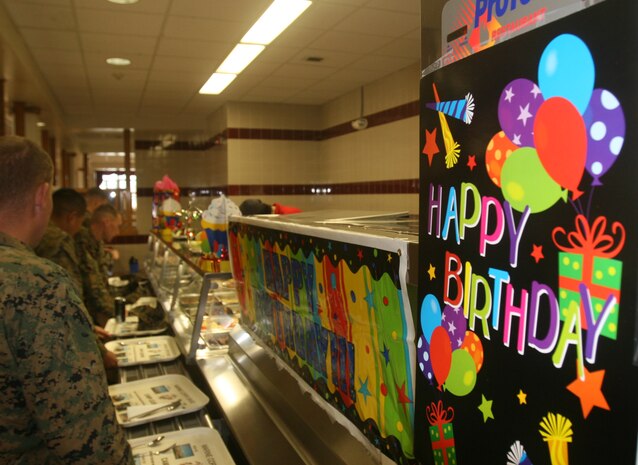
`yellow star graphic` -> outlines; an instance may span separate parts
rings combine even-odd
[[[391,263],[392,259],[392,257],[391,253],[388,253],[387,255],[387,259],[388,263]]]
[[[436,279],[435,278],[435,268],[431,263],[427,272],[429,274],[430,280]]]
[[[492,411],[492,400],[487,400],[483,394],[482,396],[482,401],[478,408],[482,413],[483,415],[484,424],[488,419],[489,418],[495,419],[494,418]]]
[[[519,404],[527,404],[526,400],[527,394],[522,391],[522,389],[520,389],[518,394],[517,395],[517,396],[519,400]]]

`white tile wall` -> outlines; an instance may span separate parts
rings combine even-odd
[[[180,185],[191,187],[222,185],[303,184],[322,184],[408,179],[419,177],[419,135],[418,116],[401,120],[322,141],[292,141],[245,139],[229,139],[226,144],[204,152],[138,152],[136,163],[139,187],[150,187],[166,173]],[[323,106],[233,102],[211,115],[207,123],[212,136],[226,128],[299,129],[320,130],[348,122],[360,116],[360,90],[355,90]],[[258,196],[264,201],[296,206],[305,211],[324,209],[404,210],[418,214],[418,194],[319,195]],[[419,67],[418,63],[364,86],[364,113],[370,114],[419,100]],[[141,233],[150,227],[150,198],[139,198],[138,226]],[[237,196],[232,199],[239,205],[246,197]]]

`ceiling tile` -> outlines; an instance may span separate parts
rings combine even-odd
[[[273,72],[272,76],[279,76],[310,79],[317,80],[333,74],[339,68],[318,65],[309,63],[307,64],[282,64],[277,70]]]
[[[152,65],[152,70],[163,71],[179,71],[183,73],[204,73],[208,76],[216,69],[219,64],[203,59],[165,56],[156,56]]]
[[[71,7],[71,0],[8,0],[17,3],[42,5],[63,6]],[[9,3],[9,2],[5,0],[5,3]]]
[[[197,40],[193,40],[169,38],[164,37],[160,39],[156,54],[166,56],[190,58],[198,58],[222,61],[234,46],[234,44],[229,42],[217,42]]]
[[[255,22],[262,12],[266,10],[270,4],[272,0],[233,0],[231,8],[226,0],[173,0],[171,10],[171,14],[177,16],[186,16],[200,18],[208,18],[218,20],[225,20],[245,22],[251,24]]]
[[[41,49],[40,48],[32,50],[32,55],[37,62],[42,65],[49,64],[69,66],[83,66],[83,62],[82,55],[77,51],[54,49]]]
[[[315,1],[295,22],[292,27],[306,28],[310,27],[325,30],[330,29],[356,10],[356,6],[342,4],[331,2],[323,2]]]
[[[21,48],[27,47],[52,95],[42,99],[42,86],[35,86],[29,70],[24,71],[16,49],[0,36],[0,69],[9,79],[6,88],[12,99],[21,96],[43,108],[42,115],[63,111],[66,125],[79,135],[81,128],[97,124],[151,130],[155,127],[174,129],[188,125],[205,126],[208,116],[228,101],[279,102],[320,105],[356,91],[359,87],[420,61],[420,0],[315,0],[309,9],[283,33],[219,96],[202,96],[197,91],[272,0],[144,0],[132,5],[116,5],[104,0],[0,0],[15,23]],[[123,55],[133,60],[132,66],[122,68],[108,67],[103,60],[112,55]],[[426,9],[439,12],[444,0],[427,0]],[[324,57],[321,63],[306,62],[308,56]],[[50,101],[57,101],[60,107],[52,113]]]
[[[350,53],[334,50],[322,50],[310,48],[306,48],[291,59],[291,63],[295,63],[304,64],[315,67],[324,67],[339,68],[348,65],[361,58],[363,55],[359,53]],[[324,59],[319,62],[311,62],[307,61],[307,57],[318,57]]]
[[[291,59],[302,50],[298,47],[283,47],[285,46],[271,47],[269,46],[256,58],[255,63],[259,62],[280,63],[284,63]]]
[[[198,85],[201,87],[210,74],[208,71],[203,71],[187,73],[177,70],[173,71],[153,69],[149,72],[148,81],[150,83],[156,82],[169,83],[178,89],[184,85]]]
[[[27,45],[33,49],[42,48],[80,51],[80,43],[76,32],[66,31],[58,31],[41,29],[23,28],[20,32],[24,38]]]
[[[79,28],[80,32],[107,33],[116,35],[121,34],[129,34],[134,30],[136,35],[157,37],[160,33],[163,20],[163,16],[158,14],[149,14],[82,8],[78,8],[76,12],[79,24]]]
[[[417,62],[420,58],[420,39],[413,39],[404,37],[395,40],[387,45],[380,48],[373,53],[376,55],[384,55],[392,57],[412,59]]]
[[[117,56],[127,56],[127,54],[143,54],[150,55],[154,53],[157,40],[153,37],[144,37],[136,35],[112,34],[85,32],[80,34],[80,38],[82,45],[82,49],[86,52],[104,52],[109,53],[109,56],[116,56],[113,54],[120,54]]]
[[[103,0],[73,0],[77,8],[88,9],[94,9],[107,10],[126,13],[157,13],[164,14],[167,10],[171,0],[162,0],[140,1],[134,4],[122,5],[116,4]]]
[[[234,43],[238,42],[248,29],[251,24],[240,22],[227,22],[208,19],[195,18],[176,16],[170,16],[166,22],[163,32],[164,37],[174,38],[191,39]]]
[[[253,102],[269,102],[278,103],[283,102],[283,100],[292,96],[297,91],[290,88],[271,88],[264,85],[253,89],[246,94],[242,100],[242,101]]]
[[[419,60],[415,60],[411,58],[399,57],[383,55],[367,55],[352,64],[351,69],[356,70],[378,71],[397,70],[401,69]]]
[[[52,6],[44,4],[40,4],[34,5],[15,0],[9,0],[4,2],[13,20],[18,26],[63,30],[73,30],[76,25],[71,6]],[[34,9],[37,9],[37,14],[34,14]]]
[[[328,31],[310,45],[311,48],[333,50],[348,52],[363,53],[369,53],[389,43],[392,39],[388,37],[384,37],[366,34],[355,33],[339,31]]]
[[[421,0],[403,0],[399,1],[395,0],[370,0],[366,5],[367,8],[383,9],[407,13],[411,13],[416,15],[420,15],[421,4]]]
[[[420,16],[417,14],[409,14],[383,10],[370,9],[366,8],[357,11],[342,21],[333,28],[337,31],[354,32],[365,34],[374,34],[382,36],[399,37],[405,34],[406,29],[409,30],[420,27]]]

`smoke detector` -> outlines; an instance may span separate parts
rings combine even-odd
[[[352,128],[356,130],[362,130],[367,128],[368,126],[368,121],[366,118],[362,117],[352,121],[351,124]]]
[[[352,121],[351,124],[352,128],[356,130],[362,130],[368,128],[368,120],[364,116],[364,90],[362,85],[360,93],[360,117]]]

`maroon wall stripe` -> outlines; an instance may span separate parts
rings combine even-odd
[[[117,245],[121,245],[140,244],[147,243],[148,238],[148,234],[139,234],[135,235],[123,235],[117,236],[108,244]]]
[[[185,196],[194,191],[199,196],[207,195],[211,196],[221,193],[230,196],[290,195],[321,195],[382,194],[413,194],[419,192],[419,179],[409,179],[355,182],[343,183],[294,184],[235,185],[206,187],[202,188],[185,187],[180,189],[180,195]],[[153,193],[152,188],[138,188],[138,197],[152,197]]]
[[[400,180],[368,181],[335,184],[329,183],[311,185],[307,184],[259,185],[238,185],[199,187],[181,187],[181,195],[185,196],[192,192],[199,196],[222,194],[229,195],[253,196],[266,195],[318,195],[325,194],[338,195],[361,194],[387,194],[418,193],[418,179],[404,179]],[[222,143],[224,139],[248,139],[302,141],[321,141],[355,132],[350,123],[346,122],[323,130],[303,130],[256,128],[229,128],[203,142],[194,143],[178,141],[163,150],[207,150]],[[419,115],[419,100],[408,103],[368,115],[368,127],[374,127]],[[136,150],[150,150],[158,145],[158,141],[143,141],[136,141]],[[152,197],[153,189],[149,187],[138,187],[138,197]]]
[[[273,140],[304,141],[321,141],[351,133],[356,131],[348,121],[322,130],[305,130],[258,128],[229,128],[205,141],[201,142],[177,141],[167,147],[159,147],[159,141],[141,140],[135,140],[135,150],[151,150],[158,147],[164,150],[195,151],[201,151],[210,149],[217,145],[222,144],[224,139],[250,139]],[[368,127],[373,127],[419,115],[419,101],[414,101],[365,116],[368,120]]]

